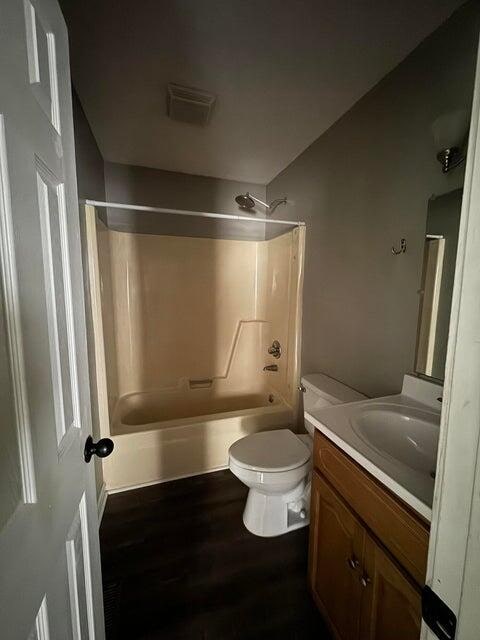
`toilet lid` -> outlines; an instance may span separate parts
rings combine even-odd
[[[229,452],[231,460],[241,467],[257,471],[274,472],[287,471],[299,467],[309,460],[310,452],[307,446],[289,429],[272,430],[249,435],[237,441],[230,447]]]

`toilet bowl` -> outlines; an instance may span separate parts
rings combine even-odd
[[[260,432],[249,435],[235,442],[229,449],[229,466],[232,473],[248,487],[249,491],[243,517],[244,526],[253,534],[265,537],[277,536],[307,525],[309,521],[310,495],[310,480],[312,464],[313,434],[314,428],[305,415],[306,434],[296,434],[288,428]],[[358,401],[366,397],[323,374],[312,374],[302,377],[305,412],[318,408],[340,403]]]

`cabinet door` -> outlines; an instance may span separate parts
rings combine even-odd
[[[361,640],[418,640],[420,636],[421,620],[421,592],[406,576],[387,553],[366,533],[365,550],[362,576],[361,581],[363,591],[361,617],[361,629],[360,634]]]
[[[313,471],[312,480],[312,490],[309,562],[309,577],[311,589],[316,602],[329,621],[336,638],[343,640],[357,639],[359,634],[360,608],[362,589],[360,581],[365,533],[363,527],[334,491],[317,473]]]

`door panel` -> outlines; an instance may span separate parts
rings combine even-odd
[[[360,564],[363,556],[364,531],[360,523],[323,479],[314,470],[312,480],[312,487],[309,576],[311,588],[317,602],[324,611],[328,612],[328,617],[338,638],[349,640],[358,638],[361,590],[359,579]]]
[[[71,428],[79,426],[78,405],[78,388],[76,370],[75,340],[72,317],[72,300],[69,263],[70,259],[68,245],[64,187],[41,161],[36,158],[37,186],[42,242],[44,275],[45,280],[49,338],[55,408],[57,440],[60,445]]]
[[[15,251],[9,177],[6,146],[6,135],[4,117],[0,112],[0,250],[1,300],[2,312],[0,329],[2,354],[1,373],[1,396],[2,408],[1,431],[1,461],[0,528],[4,525],[17,506],[22,503],[31,503],[36,501],[36,486],[32,453],[30,425],[24,362]],[[19,481],[21,486],[21,501],[17,491]],[[2,492],[8,492],[9,498]]]
[[[3,357],[0,372],[2,410],[1,447],[0,534],[0,625],[2,640],[33,638],[103,640],[104,634],[94,469],[83,461],[83,448],[91,426],[79,220],[76,187],[67,31],[56,0],[3,0],[0,39],[0,249],[1,284],[0,353]]]
[[[361,630],[361,640],[418,640],[420,636],[421,620],[421,595],[419,589],[409,580],[392,559],[371,537],[366,534],[364,565],[364,574],[365,584],[363,588]]]
[[[93,637],[94,629],[94,621],[92,616],[91,599],[90,565],[88,535],[88,529],[86,519],[85,496],[83,496],[77,513],[67,536],[66,547],[71,614],[72,634],[74,640],[80,640],[84,638]]]
[[[10,360],[7,340],[6,319],[3,286],[0,286],[0,405],[1,409],[0,426],[0,527],[4,526],[21,502],[23,497],[22,486],[22,479],[20,469],[20,459],[19,442],[17,437],[16,418],[14,402],[14,395]]]
[[[53,125],[59,130],[58,115],[58,106],[57,77],[55,47],[55,36],[53,32],[45,28],[41,13],[41,7],[25,0],[25,26],[29,77],[31,89],[40,106]]]

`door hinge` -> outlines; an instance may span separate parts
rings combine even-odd
[[[428,626],[436,635],[441,640],[454,640],[456,631],[456,625],[457,621],[455,615],[451,610],[430,587],[426,586],[422,589],[422,618]]]

